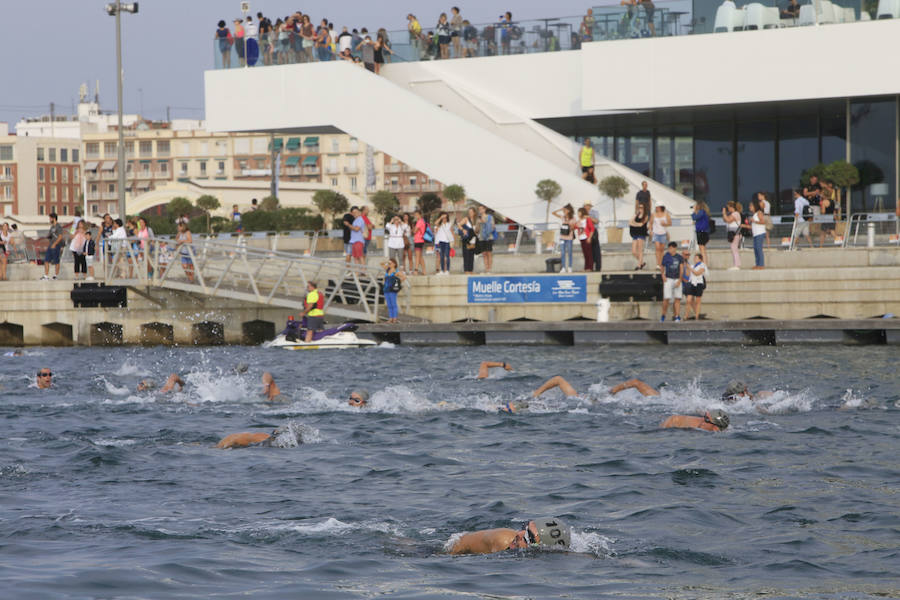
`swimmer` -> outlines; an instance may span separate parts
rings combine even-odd
[[[720,398],[727,403],[734,403],[744,398],[748,398],[754,401],[770,397],[773,395],[773,391],[760,391],[756,393],[751,393],[746,383],[738,380],[731,380]]]
[[[178,391],[182,391],[185,387],[185,383],[178,375],[173,373],[169,376],[164,385],[160,390],[160,393],[167,393],[173,391],[176,385],[179,387]],[[156,387],[156,383],[153,380],[145,379],[139,382],[135,391],[141,392],[146,391],[151,391]]]
[[[674,415],[667,418],[660,426],[662,428],[676,428],[699,429],[716,432],[725,430],[729,425],[730,421],[728,415],[723,411],[718,409],[714,409],[706,412],[703,417],[680,415]]]
[[[502,368],[508,371],[513,371],[512,367],[507,362],[495,362],[485,361],[480,364],[479,370],[476,379],[484,379],[489,377],[491,368]]]
[[[37,372],[36,379],[36,385],[38,389],[49,389],[52,385],[52,373],[49,368],[42,368]]]
[[[280,390],[274,380],[274,377],[268,372],[264,372],[262,376],[263,392],[262,392],[268,402],[284,402],[288,400],[281,394]]]
[[[456,541],[450,551],[451,554],[485,554],[532,547],[568,549],[571,541],[571,529],[561,521],[553,517],[529,521],[519,530],[504,528],[477,531],[464,534]]]
[[[644,397],[653,396],[659,396],[660,392],[639,379],[634,378],[615,386],[609,390],[610,395],[614,395],[626,389],[637,389]]]
[[[15,350],[6,352],[5,352],[3,356],[6,357],[19,357],[23,356],[23,351],[18,349]]]
[[[354,390],[349,394],[348,405],[359,408],[363,408],[368,405],[369,393],[364,390]]]
[[[224,449],[239,448],[243,448],[255,445],[266,446],[272,446],[275,441],[281,434],[291,432],[290,424],[274,429],[271,433],[253,432],[244,432],[231,434],[225,437],[217,443],[216,448]],[[294,438],[292,438],[290,443],[279,445],[279,447],[293,447],[303,442],[301,438],[297,433]]]
[[[576,396],[578,395],[574,387],[570,384],[561,376],[554,376],[534,391],[532,395],[536,398],[545,392],[557,387],[559,387],[564,394],[568,397]]]
[[[528,409],[529,405],[527,401],[522,400],[516,401],[508,402],[502,405],[498,409],[498,411],[512,414],[514,413],[523,411]]]

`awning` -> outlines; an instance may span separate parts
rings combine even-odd
[[[96,171],[98,167],[99,163],[98,161],[90,161],[85,164],[85,170],[88,171]]]
[[[317,157],[315,156],[308,156],[303,159],[303,166],[316,166],[317,164]]]
[[[150,186],[150,182],[139,182],[137,185],[137,189],[140,190],[149,190]]]
[[[283,139],[281,138],[277,138],[275,139],[274,140],[274,147],[273,149],[271,142],[270,145],[270,150],[274,149],[276,151],[281,149],[283,145]]]
[[[286,148],[289,150],[295,150],[300,147],[300,138],[289,138],[287,144]]]
[[[315,136],[316,137],[306,137],[304,141],[304,145],[307,146],[317,146],[319,143],[319,137]]]
[[[114,171],[116,167],[117,163],[117,161],[107,161],[102,164],[101,170],[104,171]]]
[[[289,156],[286,160],[286,166],[291,167],[295,166],[299,163],[300,157],[298,156]]]
[[[151,164],[152,162],[152,160],[140,160],[140,163],[143,164]]]
[[[157,162],[160,163],[167,163],[170,161],[167,159],[158,159]]]

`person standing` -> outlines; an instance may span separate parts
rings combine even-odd
[[[69,247],[73,255],[74,263],[74,280],[86,278],[87,274],[87,270],[85,254],[85,247],[87,239],[85,235],[85,223],[82,219],[77,225]]]
[[[241,218],[241,214],[237,204],[234,204],[232,211],[232,221],[234,225],[236,232],[241,233],[243,230]]]
[[[414,227],[414,235],[413,239],[414,243],[415,265],[415,274],[427,275],[426,267],[423,254],[425,243],[425,234],[428,227],[421,211],[417,209],[414,213],[415,224]]]
[[[689,249],[683,249],[681,255],[684,266],[681,279],[682,295],[685,302],[684,320],[689,320],[691,311],[693,307],[694,292],[689,270],[690,266],[690,253]]]
[[[708,244],[710,233],[710,219],[708,207],[704,201],[699,200],[694,203],[692,217],[695,227],[695,233],[698,247],[704,258],[704,262],[707,262],[706,255],[706,245]]]
[[[655,245],[657,268],[661,268],[663,256],[668,240],[668,232],[667,227],[672,225],[671,216],[663,205],[658,205],[655,209],[655,213],[652,220],[652,229],[653,241]]]
[[[404,227],[399,215],[394,215],[386,226],[387,244],[390,258],[394,259],[398,267],[402,264],[405,247],[404,244]]]
[[[755,263],[754,270],[760,270],[765,268],[764,251],[764,246],[766,233],[765,224],[765,215],[761,206],[758,200],[753,200],[750,204],[750,208],[751,214],[750,218],[753,240]]]
[[[681,280],[683,274],[684,262],[681,256],[677,254],[677,242],[669,242],[667,251],[663,257],[661,263],[662,270],[663,290],[662,313],[660,321],[664,322],[668,311],[669,301],[674,299],[673,314],[673,322],[680,322],[680,302],[682,295],[682,284]]]
[[[594,271],[593,256],[591,241],[595,233],[595,226],[586,208],[583,207],[578,210],[579,215],[578,224],[578,235],[584,259],[584,271],[589,272]]]
[[[629,224],[629,232],[632,239],[631,251],[638,264],[634,271],[638,271],[644,268],[645,264],[643,257],[645,243],[648,236],[648,226],[649,216],[645,211],[643,203],[636,203],[636,212]]]
[[[793,234],[795,242],[799,250],[799,238],[804,235],[808,242],[810,249],[813,245],[810,235],[809,221],[813,218],[811,208],[808,200],[796,190],[794,190],[794,209],[795,225]]]
[[[8,255],[12,247],[11,236],[8,223],[4,222],[0,228],[0,281],[4,281],[7,280],[7,269]]]
[[[398,271],[398,262],[392,257],[387,260],[381,265],[385,270],[383,292],[386,305],[388,309],[388,323],[397,323],[399,310],[398,306],[397,297],[398,293],[402,287],[402,282],[405,281],[405,275]]]
[[[414,14],[411,13],[407,15],[408,23],[409,42],[411,47],[415,50],[414,56],[414,60],[421,60],[422,48],[422,28]]]
[[[644,205],[645,214],[649,216],[653,214],[652,201],[651,194],[648,188],[648,182],[643,180],[641,189],[636,193],[635,202],[636,202],[635,209],[636,211],[638,205]]]
[[[593,264],[593,270],[597,272],[601,271],[602,263],[602,252],[599,240],[599,226],[600,222],[599,217],[599,212],[595,209],[593,207],[591,203],[585,203],[584,207],[593,224],[594,228],[593,236],[590,240],[591,244]]]
[[[330,45],[331,41],[329,32],[327,19],[322,19],[319,27],[316,32],[315,45],[317,53],[317,57],[320,62],[325,62],[331,60]]]
[[[257,24],[253,22],[253,17],[249,14],[245,19],[244,28],[245,38],[246,54],[248,58],[248,64],[251,66],[255,66],[259,55],[259,45],[257,39],[259,32]],[[257,57],[251,61],[249,57]]]
[[[467,215],[459,218],[457,222],[457,234],[461,241],[464,265],[463,268],[464,273],[469,274],[474,273],[474,262],[475,252],[477,245],[477,236],[475,228],[472,222],[475,217],[475,209],[470,207],[467,212]]]
[[[352,253],[352,246],[350,242],[353,222],[355,219],[353,212],[356,208],[356,206],[352,207],[350,212],[344,214],[342,218],[342,229],[344,249],[345,260],[348,265],[351,261]]]
[[[233,42],[232,34],[226,26],[226,22],[224,20],[220,20],[217,25],[217,29],[214,36],[214,40],[216,40],[218,44],[218,49],[222,59],[222,66],[226,69],[230,68],[231,56],[231,49]]]
[[[234,47],[238,57],[240,66],[242,67],[246,65],[245,52],[245,45],[244,40],[245,32],[241,18],[236,18],[233,20],[234,30]]]
[[[366,35],[363,41],[355,48],[360,54],[362,62],[365,68],[371,72],[376,74],[375,61],[375,48],[370,36]]]
[[[409,213],[403,213],[401,217],[404,242],[403,261],[402,259],[403,270],[408,273],[413,271],[413,249],[412,236],[411,217]]]
[[[438,275],[448,275],[450,272],[450,248],[453,241],[453,235],[448,213],[442,211],[435,222],[435,240],[440,260]]]
[[[574,212],[571,204],[566,204],[563,208],[555,210],[552,214],[561,220],[560,233],[561,273],[572,272],[573,248],[574,235],[577,224],[574,218]]]
[[[352,259],[354,263],[363,266],[365,265],[365,242],[366,228],[365,221],[357,207],[353,207],[352,212],[354,220],[351,226],[351,235],[350,239]]]
[[[450,20],[451,36],[453,47],[453,57],[458,58],[462,57],[462,40],[463,18],[461,17],[460,10],[457,6],[451,7],[451,18]]]
[[[771,205],[768,199],[768,193],[764,192],[759,192],[756,194],[765,217],[766,239],[766,247],[770,248],[770,233],[773,229],[773,226],[771,218]]]
[[[96,247],[95,242],[92,238],[92,232],[90,228],[85,231],[86,240],[84,248],[85,260],[88,273],[87,281],[94,281],[94,268],[93,264],[96,251]]]
[[[322,329],[324,324],[324,296],[317,289],[316,281],[309,281],[307,284],[307,294],[305,300],[305,309],[301,316],[306,321],[306,331],[305,340],[308,344],[313,341],[314,332]]]
[[[591,138],[586,137],[580,150],[579,157],[579,161],[581,168],[583,179],[592,183],[595,183],[594,169],[595,169],[595,161],[594,150],[592,146]]]
[[[44,259],[44,274],[40,279],[45,280],[51,279],[49,275],[49,267],[51,264],[55,265],[55,272],[52,278],[54,281],[58,278],[60,267],[60,254],[64,238],[63,228],[58,224],[58,215],[54,212],[49,215],[50,227],[47,235],[49,242]]]
[[[696,253],[695,258],[696,262],[692,266],[686,261],[684,269],[690,273],[690,282],[694,300],[693,312],[695,320],[699,320],[702,300],[702,296],[706,286],[705,278],[707,269],[700,253]]]
[[[368,256],[368,249],[372,239],[373,231],[373,225],[368,215],[369,213],[369,206],[363,206],[361,210],[361,216],[365,224],[366,229],[364,239],[364,256]]]
[[[739,251],[740,237],[741,215],[734,201],[728,201],[722,212],[726,226],[727,240],[729,242],[733,260],[733,266],[727,270],[740,270],[741,266],[741,261]]]
[[[496,234],[495,223],[493,212],[485,206],[479,206],[480,222],[479,240],[485,267],[485,272],[490,273],[492,269],[492,265],[493,245]]]
[[[192,242],[192,237],[188,224],[183,222],[178,224],[178,232],[176,236],[176,252],[179,254],[182,267],[189,282],[193,284],[194,278],[194,267],[190,250]],[[114,234],[122,229],[120,226]]]
[[[447,17],[446,13],[441,13],[438,22],[435,27],[435,32],[438,38],[439,52],[439,57],[442,59],[448,59],[450,56],[450,50],[451,34],[450,23]]]

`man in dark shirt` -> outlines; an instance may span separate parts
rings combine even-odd
[[[352,250],[350,242],[350,238],[353,224],[355,218],[351,212],[356,209],[356,207],[352,207],[350,212],[346,213],[342,218],[342,223],[343,237],[345,260],[349,264],[351,260]]]
[[[651,206],[651,196],[648,187],[648,181],[643,181],[641,190],[636,193],[636,200],[635,213],[638,205],[644,205],[646,215],[652,215]]]
[[[821,186],[818,181],[818,177],[815,175],[811,175],[808,184],[804,187],[803,192],[804,197],[806,197],[811,206],[820,206],[820,196]]]
[[[49,214],[50,226],[48,233],[49,244],[44,259],[44,266],[45,272],[41,279],[44,280],[50,279],[49,272],[50,263],[55,265],[55,273],[51,278],[55,280],[58,276],[60,271],[60,254],[62,250],[62,246],[65,240],[63,229],[58,223],[58,218],[56,213]]]
[[[662,313],[660,321],[665,321],[670,299],[674,299],[673,321],[677,322],[681,322],[680,313],[680,301],[682,297],[682,290],[681,279],[683,274],[684,264],[683,258],[677,254],[677,242],[669,242],[667,252],[663,257],[661,262],[662,270],[663,290]]]

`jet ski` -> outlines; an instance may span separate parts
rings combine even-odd
[[[301,322],[290,318],[285,328],[272,340],[266,343],[265,346],[293,350],[322,349],[340,349],[357,348],[378,345],[375,341],[360,338],[354,333],[358,328],[358,324],[350,323],[345,323],[333,328],[318,331],[314,332],[312,342],[306,342],[306,329],[305,317]]]

